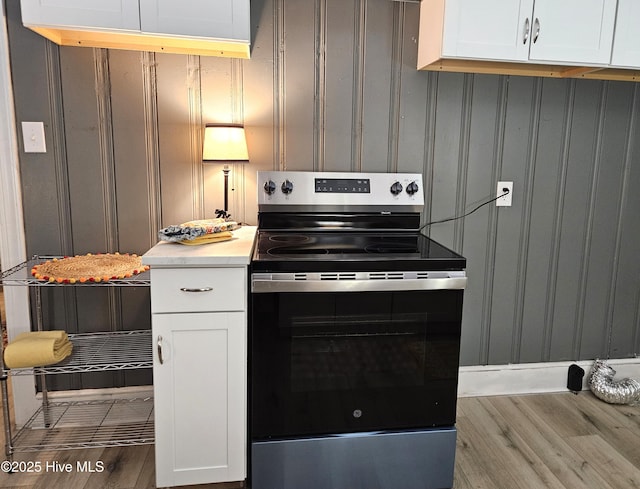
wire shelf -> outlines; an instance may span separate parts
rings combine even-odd
[[[31,259],[3,272],[0,276],[0,285],[7,286],[38,286],[42,287],[49,286],[58,286],[56,287],[67,286],[74,287],[79,286],[83,287],[88,286],[115,286],[119,287],[126,286],[149,286],[150,282],[150,274],[148,270],[142,273],[133,276],[129,278],[116,279],[112,279],[108,281],[102,281],[97,283],[88,281],[83,283],[78,282],[71,284],[52,282],[37,279],[31,275],[31,270],[34,266],[55,258],[64,258],[61,256],[46,256],[34,255]]]
[[[142,398],[93,401],[51,402],[45,407],[41,407],[15,436],[12,447],[14,452],[32,452],[46,450],[60,450],[153,444],[155,439],[153,416],[153,398]]]
[[[129,331],[86,333],[72,334],[68,335],[69,339],[73,344],[73,353],[65,360],[57,364],[44,367],[9,369],[5,372],[12,376],[22,375],[74,373],[112,370],[153,368],[153,356],[151,330],[136,330]]]

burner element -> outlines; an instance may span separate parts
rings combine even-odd
[[[309,247],[311,248],[300,248],[292,246],[283,246],[269,249],[267,253],[274,256],[281,255],[317,255],[322,254],[324,255],[329,254],[329,250],[321,248]]]
[[[416,244],[404,243],[385,243],[382,242],[378,243],[374,243],[366,246],[363,250],[367,253],[380,253],[384,254],[399,253],[418,253],[419,251],[417,248]]]
[[[274,242],[295,243],[300,243],[304,242],[309,241],[310,238],[308,236],[296,234],[281,234],[279,235],[269,236],[269,240]]]

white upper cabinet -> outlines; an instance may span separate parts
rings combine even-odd
[[[228,0],[189,0],[189,9],[185,8],[185,2],[173,0],[139,0],[140,8],[141,30],[145,32],[202,37],[212,37],[213,32],[218,39],[243,40],[249,39],[250,33],[250,6],[248,1]]]
[[[638,38],[638,26],[640,19],[640,1],[636,0],[618,0],[618,8],[616,25],[611,62],[612,66],[627,68],[640,68],[640,41]]]
[[[615,22],[617,0],[423,0],[421,4],[421,18],[419,52],[419,68],[444,59],[473,60],[585,66],[609,65]]]
[[[250,53],[250,0],[25,0],[21,0],[22,19],[25,26],[60,45],[64,45],[192,54],[248,58]]]
[[[140,30],[139,5],[137,0],[21,0],[21,6],[23,23],[45,26],[59,26],[105,28]]]
[[[450,0],[445,3],[445,8],[442,55],[446,57],[455,57],[475,59],[526,61],[529,55],[528,32],[531,28],[531,16],[533,9],[533,0],[491,0],[487,1],[469,0]]]
[[[533,12],[529,59],[542,62],[585,65],[608,65],[610,60],[616,13],[616,0],[536,0]]]

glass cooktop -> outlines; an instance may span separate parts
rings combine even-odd
[[[350,270],[460,270],[465,268],[465,258],[427,237],[417,233],[407,232],[398,233],[344,232],[305,232],[259,231],[252,266],[254,270],[303,271],[322,271],[331,269]]]

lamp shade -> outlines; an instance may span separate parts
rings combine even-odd
[[[205,126],[203,150],[203,161],[249,161],[245,134],[244,127],[240,125],[230,125],[208,124]]]

